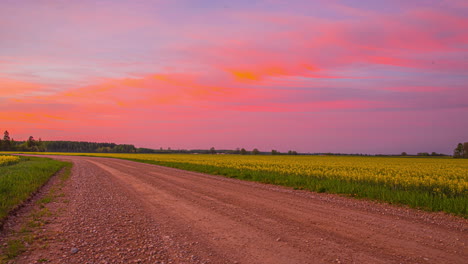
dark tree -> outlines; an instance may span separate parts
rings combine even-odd
[[[5,131],[4,134],[3,140],[6,141],[10,141],[10,136],[8,131]]]
[[[407,156],[407,153],[406,152],[402,152],[401,155],[402,156]]]
[[[465,152],[464,145],[461,143],[459,143],[455,149],[454,152],[454,158],[461,158],[465,156]]]
[[[276,150],[272,150],[271,153],[273,155],[278,155],[281,153]]]
[[[464,158],[468,158],[468,142],[465,142],[464,145]]]
[[[252,154],[255,155],[256,155],[260,154],[260,151],[256,148],[255,148],[252,150]]]
[[[216,151],[214,147],[211,147],[210,150],[211,155],[212,154],[216,154]]]
[[[5,131],[4,134],[2,145],[2,149],[7,151],[11,150],[12,147],[11,144],[10,136],[8,131]]]
[[[240,151],[240,154],[243,155],[247,155],[248,153],[243,147]]]
[[[27,141],[26,144],[27,147],[30,148],[34,147],[36,144],[36,142],[33,136],[30,136]]]

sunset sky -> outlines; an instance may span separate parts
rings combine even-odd
[[[238,148],[284,151],[362,153],[440,152],[451,154],[457,143],[468,141],[468,1],[460,0],[391,0],[152,0],[131,1],[115,0],[92,1],[38,0],[0,0],[0,131],[7,129],[16,140],[23,140],[31,135],[44,140],[70,140],[127,143],[141,147],[183,149],[205,148],[227,149]]]

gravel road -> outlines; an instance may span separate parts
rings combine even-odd
[[[332,195],[315,193],[215,176],[117,159],[61,156],[55,158],[74,161],[72,175],[64,190],[67,201],[65,210],[44,228],[56,230],[57,237],[52,238],[48,247],[38,253],[31,252],[23,258],[19,258],[17,263],[34,263],[39,257],[53,263],[318,263],[468,263],[468,220],[439,213],[432,213]]]

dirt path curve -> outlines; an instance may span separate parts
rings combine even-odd
[[[468,221],[440,213],[429,213],[330,195],[298,191],[287,188],[249,182],[116,159],[83,157],[56,157],[74,162],[74,167],[66,191],[69,201],[67,211],[51,225],[59,231],[62,243],[50,247],[48,259],[58,263],[199,263],[464,263],[468,258]],[[79,253],[71,254],[70,248],[77,248]]]

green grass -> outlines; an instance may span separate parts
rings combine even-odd
[[[48,219],[57,213],[50,211],[46,205],[54,200],[58,197],[64,195],[61,191],[64,186],[66,180],[70,177],[72,164],[68,162],[61,162],[50,159],[31,157],[21,157],[20,161],[18,164],[0,168],[0,187],[8,186],[14,188],[2,188],[2,192],[0,197],[2,202],[2,212],[3,218],[13,208],[26,199],[49,179],[53,175],[63,168],[59,176],[59,182],[50,188],[49,192],[42,198],[35,202],[39,207],[33,210],[28,217],[28,221],[24,223],[20,230],[12,233],[12,237],[6,241],[6,246],[1,250],[0,259],[0,263],[9,263],[31,247],[32,244],[36,242],[42,243],[39,247],[44,248],[48,248],[48,243],[43,241],[45,238],[39,240],[31,233],[36,229],[40,228],[49,223]],[[49,262],[44,257],[37,262]],[[6,193],[5,194],[5,190],[10,190]]]
[[[0,222],[3,221],[10,211],[26,200],[45,183],[46,183],[48,179],[62,168],[67,165],[67,163],[46,158],[28,157],[20,157],[20,162],[12,165],[0,167]]]

